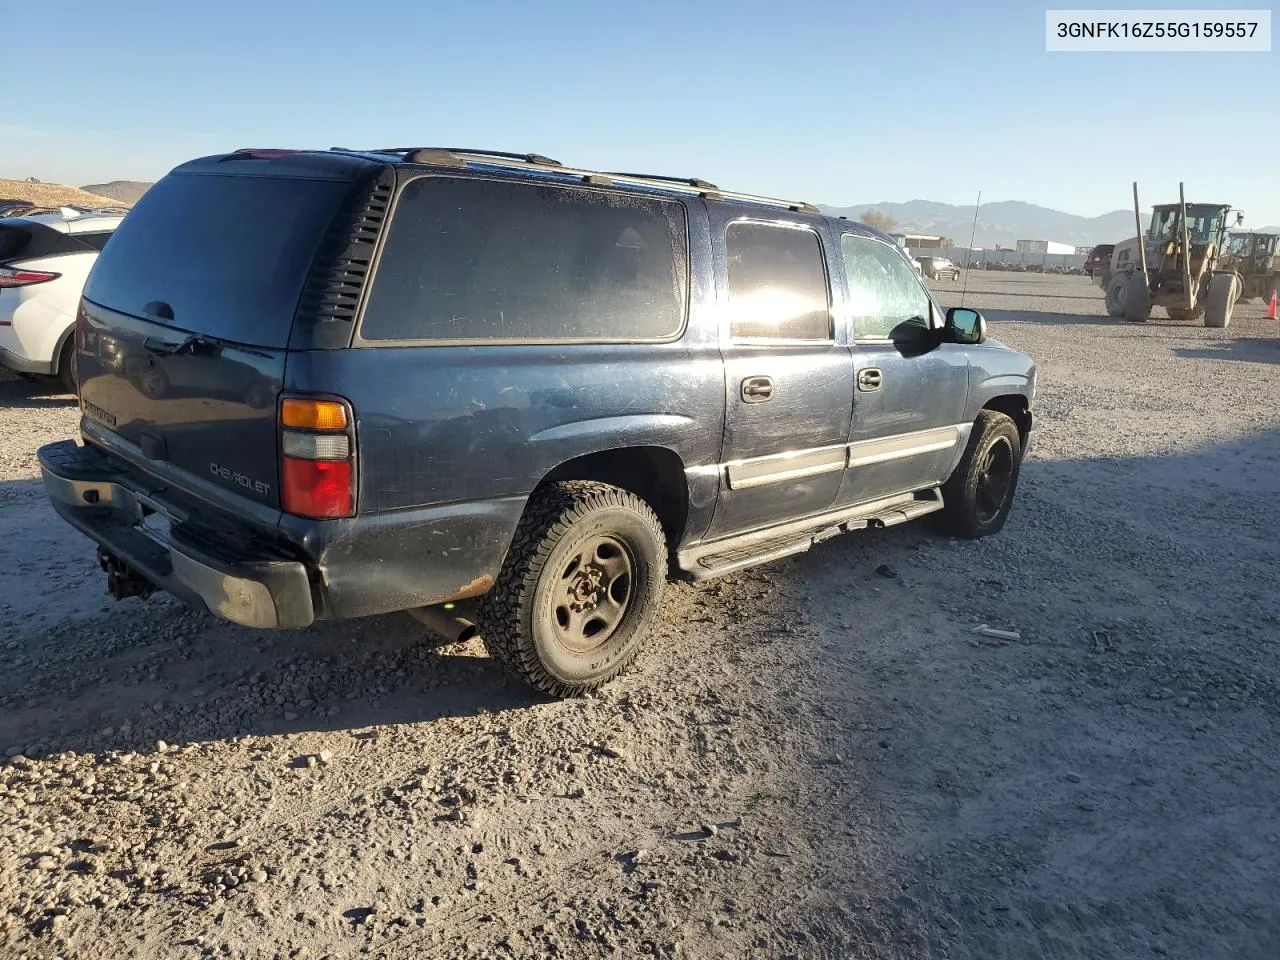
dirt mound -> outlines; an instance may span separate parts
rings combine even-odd
[[[40,206],[56,207],[63,205],[70,205],[84,207],[105,207],[121,205],[121,201],[105,196],[92,193],[77,187],[58,184],[16,180],[0,179],[0,200],[11,199],[27,200]]]

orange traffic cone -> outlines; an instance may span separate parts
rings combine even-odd
[[[1265,319],[1274,320],[1278,319],[1277,310],[1277,292],[1273,291],[1268,307]]]

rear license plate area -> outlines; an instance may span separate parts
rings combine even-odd
[[[170,540],[171,528],[171,522],[168,517],[161,513],[153,511],[145,515],[138,527],[142,532],[158,543],[167,546]]]

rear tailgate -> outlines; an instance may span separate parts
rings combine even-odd
[[[352,189],[350,179],[262,175],[261,164],[229,162],[227,172],[174,172],[152,187],[125,219],[98,260],[84,289],[79,364],[80,392],[85,415],[137,448],[139,454],[169,473],[187,473],[269,507],[279,508],[276,411],[295,312],[318,250],[339,206]]]

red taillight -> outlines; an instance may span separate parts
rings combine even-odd
[[[60,274],[52,272],[28,270],[20,268],[8,268],[0,267],[0,289],[7,288],[22,287],[47,282],[58,278]]]
[[[282,398],[279,410],[282,508],[287,513],[316,519],[349,517],[355,514],[354,467],[354,421],[344,400],[309,398]]]
[[[283,457],[283,508],[286,513],[315,518],[337,518],[351,516],[353,511],[352,478],[352,465],[350,461],[322,461]]]

